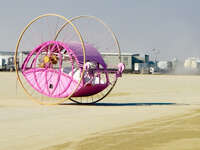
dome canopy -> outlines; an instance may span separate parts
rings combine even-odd
[[[96,62],[100,64],[105,68],[107,68],[107,66],[103,59],[101,55],[95,47],[90,44],[85,44],[85,54],[86,62],[88,61],[92,62]],[[82,45],[80,43],[74,42],[69,42],[71,43],[66,43],[70,50],[71,49],[73,51],[77,58],[80,63],[83,63],[83,56]]]

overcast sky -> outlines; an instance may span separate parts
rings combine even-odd
[[[154,48],[160,51],[159,57],[163,59],[170,59],[174,57],[181,59],[191,56],[200,56],[200,0],[53,0],[5,0],[1,0],[0,11],[1,24],[0,33],[0,42],[1,40],[0,50],[7,50],[14,51],[17,40],[20,33],[27,23],[33,18],[45,13],[55,13],[60,14],[68,18],[79,15],[93,15],[98,17],[105,21],[110,26],[116,34],[119,40],[122,52],[150,52],[150,50]]]

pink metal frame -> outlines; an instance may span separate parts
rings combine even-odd
[[[23,74],[28,83],[37,91],[40,93],[49,97],[60,98],[66,97],[70,95],[74,91],[78,84],[78,80],[77,82],[73,77],[74,73],[74,68],[75,68],[74,64],[75,62],[82,73],[82,71],[83,66],[82,66],[80,61],[74,53],[75,51],[69,48],[70,47],[66,44],[58,41],[48,41],[43,43],[31,51],[24,61],[21,68]],[[103,90],[109,85],[109,79],[108,74],[112,72],[116,74],[116,79],[121,76],[122,70],[123,72],[124,66],[122,65],[118,65],[119,70],[117,71],[108,71],[105,67],[102,71],[98,66],[94,72],[96,72],[98,77],[100,78],[102,73],[105,73],[106,77],[106,83],[93,85],[86,84],[84,80],[82,80],[79,86],[76,90],[76,92],[71,95],[75,97],[78,96],[87,96],[95,94],[102,91]],[[45,68],[41,68],[37,67],[37,62],[39,55],[44,52],[46,52],[47,56],[51,57],[51,54],[58,54],[59,62],[59,67],[60,68],[56,69],[53,68],[53,64],[49,63],[45,64]],[[66,73],[62,71],[63,56],[61,52],[63,51],[64,49],[64,53],[67,53],[69,57],[71,64],[71,76]],[[32,57],[34,57],[29,68],[27,65],[31,60]],[[50,84],[53,85],[50,89]],[[93,73],[93,77],[94,79],[94,75]]]

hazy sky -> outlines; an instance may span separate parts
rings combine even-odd
[[[0,50],[7,50],[14,51],[17,40],[20,33],[25,26],[31,19],[45,13],[57,13],[69,18],[73,16],[82,15],[94,15],[102,19],[110,26],[116,34],[119,40],[122,52],[142,52],[140,53],[148,52],[154,48],[158,49],[160,52],[159,56],[162,58],[169,59],[176,57],[181,59],[190,56],[200,56],[200,0],[53,0],[1,0],[0,11],[1,24],[0,33],[0,37],[1,43]]]

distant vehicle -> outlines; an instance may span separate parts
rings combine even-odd
[[[157,64],[158,67],[160,72],[165,73],[171,72],[172,70],[172,62],[170,61],[159,61]]]
[[[14,58],[15,57],[9,57],[7,63],[6,65],[5,63],[5,70],[8,71],[12,72],[15,71]]]
[[[1,56],[0,61],[0,70],[5,70],[5,66],[6,62],[5,58],[2,58]]]

